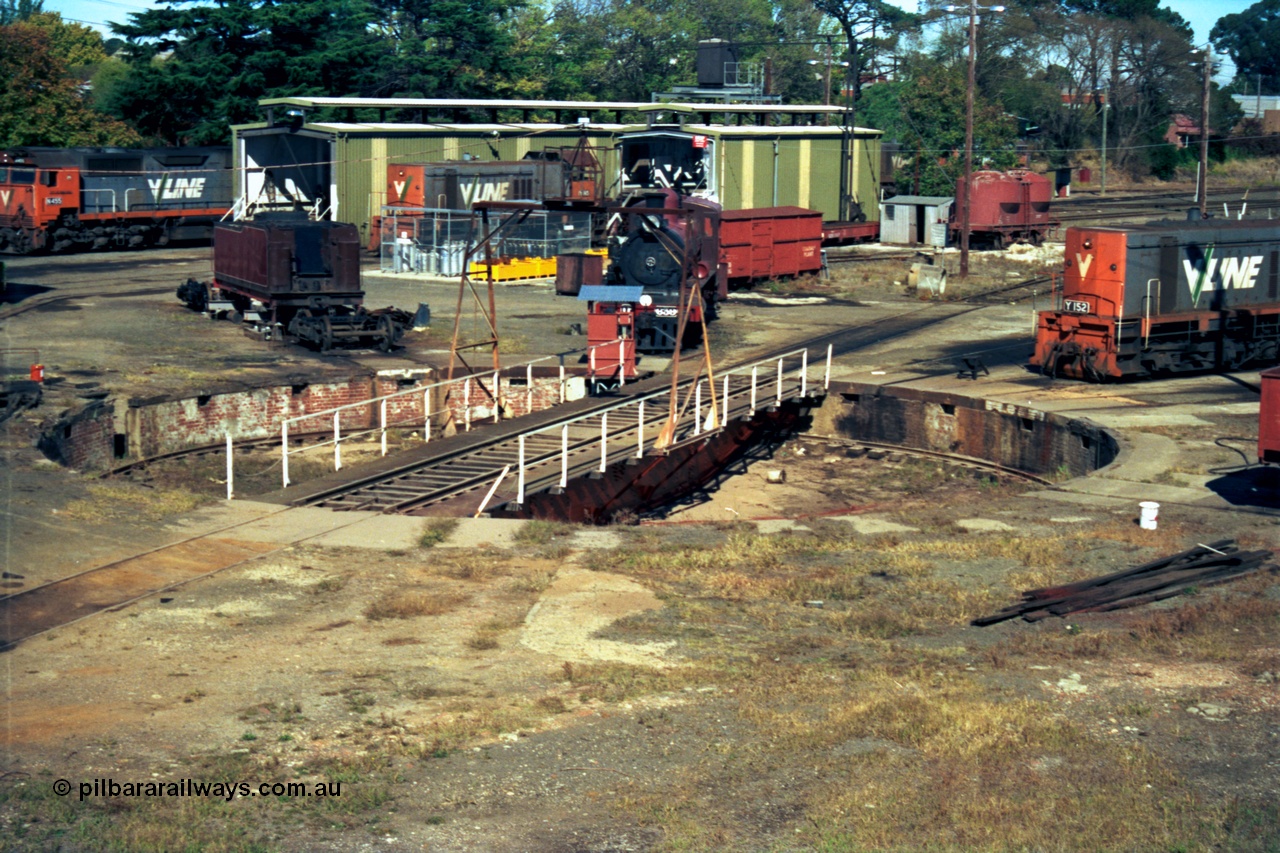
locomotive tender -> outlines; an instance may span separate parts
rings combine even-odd
[[[0,253],[21,254],[43,251],[61,252],[76,249],[132,248],[165,244],[174,239],[208,239],[214,223],[231,209],[233,192],[229,147],[141,149],[31,147],[0,153]]]
[[[292,336],[327,351],[341,340],[374,340],[387,352],[397,343],[410,319],[406,313],[390,309],[369,312],[362,306],[364,294],[360,281],[360,238],[355,225],[286,216],[231,224],[221,224],[214,230],[213,281],[189,280],[177,290],[177,297],[194,310],[250,322],[261,327],[284,329]]]
[[[1252,364],[1275,363],[1280,355],[1280,242],[1274,222],[1208,220],[1119,227],[1075,227],[1067,229],[1060,309],[1040,312],[1032,366],[1049,375],[1096,381],[1192,371],[1233,370]]]

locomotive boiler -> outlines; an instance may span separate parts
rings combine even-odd
[[[44,251],[61,252],[81,249],[136,248],[165,244],[174,239],[208,239],[214,223],[227,213],[232,204],[232,177],[229,147],[143,149],[34,147],[0,153],[0,253],[21,254]]]
[[[669,189],[637,195],[627,204],[611,211],[619,217],[609,239],[609,260],[603,284],[641,288],[642,298],[636,306],[634,336],[640,352],[671,352],[675,346],[697,345],[701,340],[700,323],[715,320],[717,300],[727,297],[727,281],[719,261],[719,205],[688,197]],[[701,299],[693,302],[682,341],[677,342],[680,307],[683,288],[698,288]]]
[[[1280,239],[1273,222],[1207,220],[1121,227],[1074,227],[1067,230],[1062,291],[1057,308],[1039,313],[1033,366],[1048,375],[1096,381],[1196,371],[1226,370],[1276,362],[1280,351]]]

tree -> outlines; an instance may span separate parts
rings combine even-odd
[[[21,21],[27,21],[31,16],[43,12],[43,0],[0,0],[0,26],[4,26]]]
[[[170,144],[221,144],[227,141],[230,125],[259,120],[258,99],[275,96],[369,94],[373,88],[373,71],[384,52],[383,43],[371,28],[374,9],[362,0],[222,0],[216,5],[176,5],[131,15],[131,24],[113,24],[114,29],[129,40],[122,52],[130,62],[130,72],[101,96],[101,103],[117,116],[129,118],[146,136]]]
[[[524,4],[523,0],[374,0],[378,20],[392,48],[381,64],[379,77],[374,87],[375,94],[442,98],[485,97],[507,94],[508,81],[519,73],[513,64],[515,39],[510,25]]]
[[[81,99],[79,82],[68,73],[67,67],[54,48],[48,29],[26,21],[0,27],[0,148],[37,145],[51,146],[136,145],[142,140],[126,125],[94,111]]]
[[[919,22],[918,17],[882,0],[813,0],[814,7],[835,21],[845,39],[846,58],[849,64],[847,76],[854,103],[860,99],[864,79],[872,66],[876,49],[893,45],[897,30]]]
[[[885,131],[886,138],[899,140],[903,145],[906,163],[896,174],[897,184],[928,195],[952,195],[963,168],[966,77],[964,69],[918,57],[904,80],[882,83],[867,87],[860,108],[866,122]],[[1016,161],[1014,146],[1016,137],[1014,123],[1000,105],[979,95],[975,99],[974,121],[975,163],[999,169],[1012,167]]]
[[[1264,85],[1274,90],[1280,83],[1280,0],[1261,0],[1239,13],[1227,15],[1220,18],[1211,31],[1210,38],[1216,47],[1230,56],[1240,75],[1253,78],[1262,75]]]

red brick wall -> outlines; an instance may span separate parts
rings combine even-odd
[[[114,411],[107,402],[95,402],[60,419],[44,431],[38,443],[39,449],[51,458],[75,469],[86,470],[102,470],[110,467],[114,460]]]

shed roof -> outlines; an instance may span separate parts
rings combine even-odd
[[[481,99],[370,98],[345,97],[289,97],[264,99],[258,101],[261,107],[292,106],[303,108],[453,109],[582,110],[621,110],[641,112],[670,112],[693,113],[708,112],[746,114],[838,114],[846,111],[846,107],[822,105],[621,102],[598,101],[560,101]]]
[[[954,201],[953,197],[898,195],[883,200],[881,204],[888,205],[914,205],[937,206]]]

